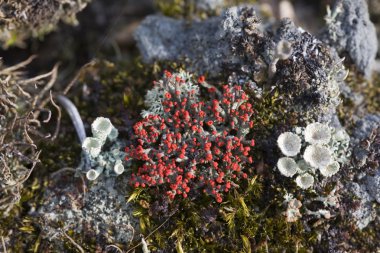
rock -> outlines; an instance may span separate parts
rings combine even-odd
[[[226,40],[214,35],[219,30],[220,17],[213,18],[203,21],[194,21],[190,26],[183,20],[177,20],[162,16],[153,15],[147,17],[136,31],[134,35],[143,58],[146,63],[151,63],[155,61],[179,61],[181,58],[186,63],[190,62],[188,70],[192,72],[197,70],[200,72],[221,73],[223,64],[233,64],[232,53]]]
[[[380,203],[380,167],[377,174],[373,176],[368,176],[366,182],[366,186],[370,195],[379,203]]]
[[[357,121],[356,124],[355,129],[352,136],[353,136],[353,144],[357,145],[360,141],[365,139],[368,138],[373,130],[374,129],[380,126],[380,114],[370,114]]]
[[[366,165],[368,157],[370,153],[368,149],[364,148],[359,144],[369,138],[372,133],[376,128],[380,127],[380,114],[370,114],[361,119],[356,122],[356,126],[352,135],[351,144],[353,148],[353,155],[356,160],[357,169],[362,167]]]
[[[351,163],[353,166],[353,173],[355,177],[355,182],[350,181],[347,185],[347,189],[360,199],[358,207],[352,212],[352,215],[356,222],[357,226],[361,229],[365,228],[368,224],[376,218],[376,212],[373,208],[373,202],[376,201],[380,204],[380,169],[379,165],[380,159],[380,141],[380,136],[378,131],[380,126],[380,114],[370,114],[361,119],[356,122],[356,126],[351,137],[351,145],[353,148],[353,158]]]
[[[359,229],[363,229],[372,221],[376,218],[376,213],[374,209],[373,211],[372,204],[373,198],[369,195],[364,186],[357,183],[351,183],[348,187],[351,192],[358,198],[359,198],[358,203],[355,208],[354,210],[350,210],[352,217],[355,221],[356,224]]]
[[[221,16],[216,17],[212,17],[203,21],[193,21],[189,23],[185,21],[156,15],[148,16],[142,23],[135,33],[135,38],[143,58],[146,63],[151,63],[155,61],[173,61],[187,64],[187,71],[202,74],[207,73],[211,76],[218,76],[226,69],[234,70],[239,69],[245,65],[244,59],[234,53],[234,46],[233,42],[242,34],[244,29],[243,25],[253,25],[262,26],[259,22],[240,20],[241,15],[243,12],[253,19],[257,20],[256,14],[260,12],[256,6],[244,7],[240,6],[227,9]]]
[[[200,74],[207,73],[209,77],[216,77],[221,75],[235,72],[241,77],[247,77],[261,85],[270,84],[276,86],[286,99],[285,104],[289,111],[297,112],[297,119],[301,122],[314,121],[329,122],[335,112],[336,107],[339,103],[339,89],[345,76],[345,72],[340,59],[333,50],[310,34],[298,27],[290,19],[283,19],[278,29],[271,22],[262,23],[259,10],[256,6],[239,6],[226,9],[221,16],[188,24],[184,21],[156,15],[147,17],[136,31],[135,36],[139,48],[145,62],[150,63],[157,61],[171,61],[185,63],[188,71]],[[291,45],[287,54],[277,52],[280,42],[284,45]]]
[[[298,112],[300,122],[309,121],[315,121],[327,123],[331,121],[339,102],[340,87],[342,84],[346,72],[337,54],[329,47],[301,28],[295,26],[293,22],[288,19],[283,19],[275,35],[274,41],[287,41],[291,43],[293,52],[291,56],[287,59],[278,61],[276,65],[276,72],[273,77],[273,84],[280,88],[280,93],[287,97],[284,101],[288,104],[288,108]]]
[[[370,13],[370,17],[374,24],[375,24],[377,32],[378,41],[380,41],[380,1],[376,0],[367,0],[368,4],[369,11]],[[380,54],[379,56],[380,51],[378,50],[377,58],[378,56],[379,58]]]
[[[368,7],[365,0],[338,0],[331,12],[327,14],[326,20],[327,26],[322,36],[324,40],[337,50],[342,57],[348,55],[359,71],[363,73],[368,78],[371,74],[378,47],[378,43],[377,39],[376,30],[374,25],[369,18]]]
[[[95,238],[97,242],[102,245],[106,245],[110,242],[127,244],[131,241],[138,223],[132,216],[132,207],[125,200],[125,190],[126,178],[105,177],[89,187],[88,191],[84,194],[85,187],[83,185],[83,181],[77,178],[75,179],[58,174],[59,178],[54,178],[52,183],[45,193],[43,205],[37,211],[35,215],[40,217],[44,222],[42,232],[44,238],[49,239],[56,248],[61,248],[62,240],[55,237],[60,235],[60,229],[63,223],[63,228],[69,228],[77,234],[82,234],[86,238]]]

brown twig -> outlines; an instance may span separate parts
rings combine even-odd
[[[68,95],[67,94],[71,88],[72,88],[79,78],[83,71],[85,69],[89,66],[95,64],[96,62],[96,60],[91,60],[91,61],[82,66],[79,70],[75,76],[72,80],[67,86],[64,90],[63,93],[64,95]]]
[[[1,236],[3,249],[4,251],[4,253],[8,253],[7,252],[5,241],[3,236]]]
[[[85,253],[84,249],[70,237],[70,236],[65,233],[65,231],[60,232],[68,239],[69,239],[72,244],[77,247],[77,248],[81,253]]]
[[[36,55],[32,55],[26,60],[15,65],[4,69],[0,71],[0,74],[8,75],[17,70],[24,67],[34,60],[37,56]]]
[[[52,92],[50,90],[50,99],[52,104],[57,110],[58,114],[57,118],[56,129],[53,136],[51,138],[52,142],[53,141],[57,138],[60,128],[62,114],[61,109],[54,101],[52,96]]]
[[[47,76],[45,77],[51,76],[51,77],[49,81],[41,91],[35,98],[33,102],[32,101],[32,106],[35,108],[40,99],[41,99],[44,97],[45,93],[49,91],[53,86],[56,81],[58,73],[58,70],[59,64],[56,64],[50,72],[44,75],[41,75],[34,78],[35,79],[41,79],[42,76]],[[39,107],[45,107],[45,105],[41,103]]]

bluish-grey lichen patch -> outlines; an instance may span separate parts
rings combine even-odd
[[[350,1],[352,0],[338,0],[331,11],[330,8],[327,15],[325,18],[327,27],[323,34],[324,40],[336,49],[343,56],[347,54],[359,70],[369,78],[372,72],[374,62],[378,48],[378,44],[375,27],[369,17],[367,2],[364,0]]]
[[[80,178],[72,179],[64,177],[65,182],[57,182],[61,179],[53,179],[52,184],[45,193],[43,205],[37,210],[36,215],[40,217],[44,220],[43,229],[43,237],[50,240],[54,245],[60,245],[62,238],[62,231],[72,230],[75,234],[79,234],[83,233],[84,238],[94,238],[103,245],[111,243],[118,243],[127,244],[131,242],[135,232],[138,228],[138,224],[132,215],[132,206],[126,202],[125,198],[126,190],[124,186],[128,183],[125,178],[106,178],[90,186],[83,182]],[[56,176],[62,176],[61,173]]]

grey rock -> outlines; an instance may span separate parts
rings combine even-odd
[[[177,20],[166,17],[153,15],[155,16],[148,16],[142,23],[135,33],[135,37],[139,49],[145,62],[150,63],[157,61],[177,61],[182,60],[186,63],[190,62],[188,70],[192,72],[198,71],[200,72],[221,73],[223,64],[233,64],[234,60],[232,56],[232,52],[228,45],[227,41],[215,35],[218,34],[220,17],[213,18],[203,21],[195,21],[190,25],[183,20]]]
[[[367,115],[363,118],[357,121],[356,124],[355,129],[352,136],[353,136],[353,142],[354,144],[358,144],[361,140],[368,138],[373,130],[374,129],[380,126],[380,114],[370,114],[368,115]]]
[[[366,186],[370,195],[379,203],[380,203],[380,167],[377,174],[373,176],[368,176],[366,182]]]
[[[330,122],[339,103],[340,88],[343,84],[344,68],[339,57],[335,51],[309,33],[294,25],[294,23],[288,19],[283,19],[274,37],[275,42],[283,40],[290,42],[292,45],[293,54],[286,60],[280,60],[276,65],[277,70],[273,78],[273,83],[280,88],[280,92],[291,98],[287,100],[290,108],[294,108],[300,114],[299,121],[310,120],[310,119],[321,122]]]
[[[358,227],[361,229],[365,228],[368,224],[376,218],[376,211],[373,207],[373,202],[376,201],[380,204],[380,168],[373,167],[374,162],[378,161],[378,153],[379,151],[376,145],[376,140],[372,140],[373,136],[372,132],[380,126],[380,114],[370,114],[357,121],[355,128],[351,136],[351,145],[353,148],[353,157],[352,164],[356,182],[348,183],[347,189],[354,193],[356,197],[360,199],[359,206],[352,213]],[[370,139],[372,143],[366,146],[362,146],[362,142]]]
[[[371,75],[378,47],[378,43],[377,39],[376,30],[374,25],[369,18],[368,7],[365,0],[338,0],[332,10],[332,13],[326,17],[327,27],[323,34],[324,40],[336,49],[341,56],[348,55],[360,71],[368,77]]]
[[[359,199],[359,205],[353,210],[351,210],[351,214],[358,228],[361,229],[365,228],[371,221],[375,220],[376,216],[376,212],[375,211],[372,207],[372,203],[373,199],[368,193],[364,186],[357,183],[351,183],[348,187],[351,192]]]
[[[357,167],[362,167],[366,164],[369,152],[367,150],[360,146],[360,142],[368,138],[371,134],[374,129],[380,127],[380,114],[370,114],[361,119],[356,122],[356,126],[353,132],[351,140],[351,144],[353,148],[353,155],[356,160],[356,163]]]
[[[137,45],[142,55],[144,62],[149,63],[156,61],[179,61],[186,64],[188,72],[207,73],[211,76],[217,76],[223,71],[224,67],[235,66],[237,65],[242,66],[241,58],[235,55],[231,43],[232,37],[242,33],[243,28],[241,22],[238,18],[243,7],[233,7],[225,11],[222,16],[213,17],[203,21],[192,21],[191,24],[184,20],[177,20],[172,18],[156,15],[148,16],[136,30],[134,36],[137,42]],[[256,13],[255,7],[251,7],[252,13]]]
[[[376,0],[367,0],[370,14],[370,17],[374,24],[375,24],[377,32],[378,41],[380,41],[380,1]],[[380,52],[378,49],[377,57],[379,57],[380,56]]]
[[[124,197],[127,193],[125,187],[126,183],[126,178],[102,177],[102,180],[97,180],[95,184],[91,185],[86,193],[83,192],[83,180],[64,177],[52,179],[53,183],[45,193],[43,205],[33,214],[39,217],[44,221],[43,227],[43,234],[44,238],[48,239],[58,248],[62,247],[60,238],[61,224],[63,224],[63,228],[70,229],[77,233],[81,233],[86,237],[94,237],[98,242],[129,243],[132,239],[136,228],[138,228],[138,223],[132,215],[132,206],[126,202]],[[100,243],[105,246],[108,243]]]
[[[312,35],[297,26],[289,19],[282,20],[278,28],[269,22],[261,22],[260,13],[255,6],[239,6],[226,9],[221,16],[188,24],[184,21],[161,16],[148,16],[134,34],[144,62],[149,63],[156,61],[171,61],[184,63],[188,71],[200,74],[207,73],[209,77],[216,77],[221,74],[236,73],[240,76],[248,77],[260,85],[267,83],[279,87],[280,91],[285,97],[289,98],[287,107],[292,111],[297,111],[299,122],[312,121],[329,122],[335,112],[336,107],[339,103],[339,88],[342,84],[342,77],[343,67],[341,61],[336,52]],[[277,53],[277,44],[281,41],[288,41],[291,45],[291,51],[287,59],[281,59]]]

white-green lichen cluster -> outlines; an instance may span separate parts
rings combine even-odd
[[[301,201],[300,201],[295,198],[294,198],[292,194],[285,194],[284,199],[285,199],[284,203],[287,207],[286,211],[284,213],[287,222],[296,222],[300,217],[301,219],[302,215],[300,211],[300,209],[302,206],[302,205]]]
[[[184,94],[188,94],[188,92],[193,92],[193,96],[189,96],[189,98],[195,100],[192,102],[198,102],[199,87],[192,82],[192,75],[184,71],[180,71],[177,73],[169,74],[165,74],[164,78],[157,82],[155,82],[154,87],[148,91],[145,97],[145,105],[147,106],[147,110],[143,110],[141,114],[144,118],[150,115],[158,115],[162,116],[164,114],[163,103],[165,94],[169,91],[176,91]]]
[[[107,176],[114,175],[121,175],[124,171],[123,161],[125,157],[125,153],[121,151],[122,145],[117,139],[118,135],[118,131],[112,124],[108,118],[99,117],[92,123],[91,128],[93,137],[86,137],[82,144],[82,147],[89,161],[90,169],[87,169],[86,174],[87,179],[92,181],[95,180],[103,173]]]
[[[287,177],[292,177],[297,175],[295,181],[298,186],[303,189],[307,189],[313,186],[317,178],[317,172],[326,177],[330,177],[338,172],[342,164],[346,163],[350,155],[349,148],[349,144],[350,138],[344,129],[336,129],[325,124],[316,122],[310,124],[305,128],[296,128],[295,133],[291,132],[282,133],[278,138],[277,143],[282,153],[285,157],[280,158],[277,163],[277,167],[281,174]]]
[[[40,37],[56,28],[60,21],[74,25],[78,24],[76,17],[77,13],[84,9],[91,0],[16,0],[2,0],[0,3],[0,47],[6,48],[13,45],[21,46],[25,45],[25,40],[30,37]]]

